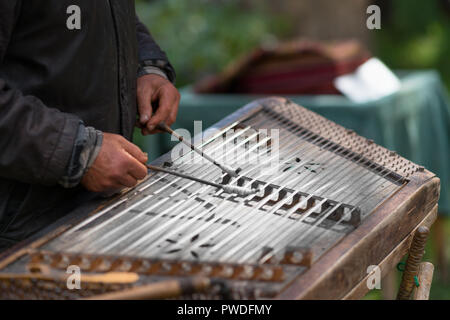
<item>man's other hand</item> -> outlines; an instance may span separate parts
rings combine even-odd
[[[180,95],[177,89],[173,86],[171,82],[160,76],[155,74],[148,74],[138,78],[137,83],[137,98],[139,114],[139,120],[137,121],[137,125],[141,130],[142,134],[146,135],[158,132],[155,128],[159,123],[163,121],[170,126],[175,122],[178,110]]]
[[[102,192],[109,193],[118,191],[126,187],[132,187],[136,185],[138,181],[144,178],[147,174],[147,169],[145,164],[148,160],[147,155],[141,151],[138,147],[121,136],[116,134],[103,133],[103,142],[99,154],[92,165],[85,174],[82,179],[81,184],[87,189],[94,192]]]

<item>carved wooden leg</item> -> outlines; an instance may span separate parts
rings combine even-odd
[[[424,253],[425,246],[429,232],[429,228],[422,226],[417,229],[415,234],[411,245],[403,274],[402,279],[397,297],[398,300],[405,300],[409,299],[413,290],[415,285],[415,281],[414,277],[418,275],[419,271],[419,267]]]
[[[433,275],[434,267],[432,263],[428,262],[422,262],[420,265],[418,278],[420,285],[414,289],[413,294],[413,300],[428,300],[430,292]]]
[[[381,284],[382,296],[383,300],[395,300],[397,292],[397,272],[399,272],[395,269],[391,269],[382,280]]]

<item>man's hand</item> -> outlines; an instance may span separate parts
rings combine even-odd
[[[145,165],[148,159],[147,155],[141,151],[138,147],[117,134],[103,133],[103,142],[99,154],[92,165],[85,174],[82,179],[81,184],[87,189],[94,192],[104,192],[108,193],[118,191],[126,187],[132,187],[136,185],[138,180],[143,179],[147,174],[147,169]]]
[[[139,114],[139,119],[137,124],[141,129],[142,134],[145,135],[158,132],[155,128],[159,123],[163,121],[170,126],[175,122],[178,110],[180,95],[177,89],[173,86],[171,82],[156,74],[150,74],[139,77],[137,81],[137,98]]]

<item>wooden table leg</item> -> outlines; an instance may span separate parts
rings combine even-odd
[[[383,300],[395,300],[397,292],[397,272],[399,272],[395,269],[391,269],[382,280],[381,284],[382,296]]]
[[[378,264],[381,270],[382,274],[382,278],[386,278],[389,272],[399,273],[395,267],[400,260],[408,253],[415,234],[417,230],[416,228],[414,231],[403,240]],[[369,273],[368,275],[361,280],[354,288],[343,297],[343,299],[360,299],[364,297],[369,290],[367,284],[367,282],[370,277]],[[426,226],[427,228],[431,228],[437,217],[437,204],[427,215],[420,223],[419,226]],[[382,281],[382,291],[385,287],[385,283],[384,285]],[[395,299],[396,294],[394,294]]]
[[[414,236],[409,252],[402,278],[399,291],[397,297],[398,300],[408,300],[410,297],[415,285],[415,281],[414,277],[418,275],[419,271],[419,267],[423,256],[426,243],[429,232],[429,228],[422,226],[417,229],[417,230]]]
[[[432,263],[428,262],[423,262],[420,264],[419,271],[418,279],[419,283],[419,287],[415,287],[413,293],[413,300],[428,300],[430,292],[433,275],[434,267]]]

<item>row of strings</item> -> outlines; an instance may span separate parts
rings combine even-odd
[[[192,258],[190,253],[205,246],[210,238],[220,239],[211,250],[217,254],[197,257],[218,262],[249,263],[264,263],[282,254],[283,249],[293,243],[302,243],[309,235],[314,235],[308,246],[319,243],[350,217],[353,210],[366,203],[373,193],[389,187],[393,192],[397,186],[393,183],[387,182],[385,178],[390,172],[376,163],[367,164],[361,154],[342,155],[343,148],[329,152],[325,151],[327,144],[317,147],[325,138],[318,136],[313,140],[314,133],[291,122],[287,124],[275,116],[269,119],[261,114],[246,122],[243,128],[225,136],[225,142],[214,144],[215,138],[211,139],[201,145],[207,154],[216,152],[226,144],[230,144],[225,153],[219,155],[218,160],[229,158],[229,153],[239,151],[245,146],[246,152],[237,152],[233,165],[239,164],[240,160],[260,148],[266,149],[264,161],[271,161],[273,157],[281,156],[284,162],[289,163],[290,169],[267,178],[263,169],[264,163],[254,164],[244,167],[240,175],[247,177],[244,186],[250,187],[254,181],[263,181],[263,185],[258,186],[261,190],[270,185],[279,185],[281,189],[274,189],[271,194],[255,204],[241,215],[238,214],[254,196],[235,197],[215,188],[161,173],[156,174],[137,190],[142,192],[159,182],[166,182],[164,186],[136,202],[130,204],[107,220],[94,224],[101,216],[130,199],[124,199],[95,215],[70,231],[66,236],[77,233],[77,237],[59,249],[75,252],[90,252],[101,254],[153,257],[163,256],[167,249],[164,242],[173,235],[182,233],[183,237],[177,241],[185,246],[171,257],[180,260]],[[327,195],[327,199],[338,199],[350,185],[355,190],[365,190],[369,188],[374,191],[363,196],[357,193],[339,200],[308,224],[303,224],[320,210],[326,199],[315,201],[314,206],[293,220],[292,215],[306,205],[313,195]],[[181,163],[182,157],[174,162],[172,168],[204,179],[219,178],[223,176],[215,167],[209,165],[191,166]],[[269,143],[271,136],[259,137],[256,143],[250,144],[260,133],[252,132],[251,128],[280,128],[279,140],[280,154],[271,154],[271,148],[277,144]],[[279,192],[285,185],[310,194],[285,211],[278,211],[294,200],[295,193],[290,193],[278,201]],[[320,163],[324,166],[340,160],[341,165],[331,173],[327,170],[316,172],[302,169],[311,162]],[[326,229],[320,226],[341,207],[343,203],[353,204],[354,209],[349,210]],[[228,223],[212,229],[215,219],[206,220],[214,212],[224,220],[237,218],[242,228],[234,228]],[[159,213],[157,209],[176,195],[187,190],[191,191],[184,201],[171,204]],[[187,213],[196,219],[182,221],[177,219],[160,220],[161,215],[170,214],[174,216]],[[206,201],[220,196],[224,198],[215,205],[206,209],[198,200],[198,196]],[[142,213],[126,216],[130,211],[144,202],[150,204]],[[192,243],[192,237],[199,234],[207,234],[207,238]],[[235,127],[235,123],[216,134],[216,139]],[[150,210],[159,214],[148,219],[140,221]],[[130,236],[137,239],[125,247],[121,246]],[[125,217],[125,222],[114,225],[114,221]],[[91,223],[95,225],[80,232],[76,232]],[[368,174],[371,169],[380,169],[377,174]],[[129,232],[131,226],[137,223],[138,227]],[[262,250],[269,247],[275,249],[266,252]],[[238,178],[233,178],[230,183],[235,184]],[[274,205],[267,207],[268,203],[276,201]],[[304,147],[297,148],[301,140]],[[237,205],[229,206],[231,200]],[[197,222],[202,219],[203,223],[199,226]],[[230,248],[229,243],[234,241],[234,245]],[[239,141],[246,133],[251,133]],[[262,207],[269,208],[261,212]],[[189,156],[189,152],[182,156]]]

